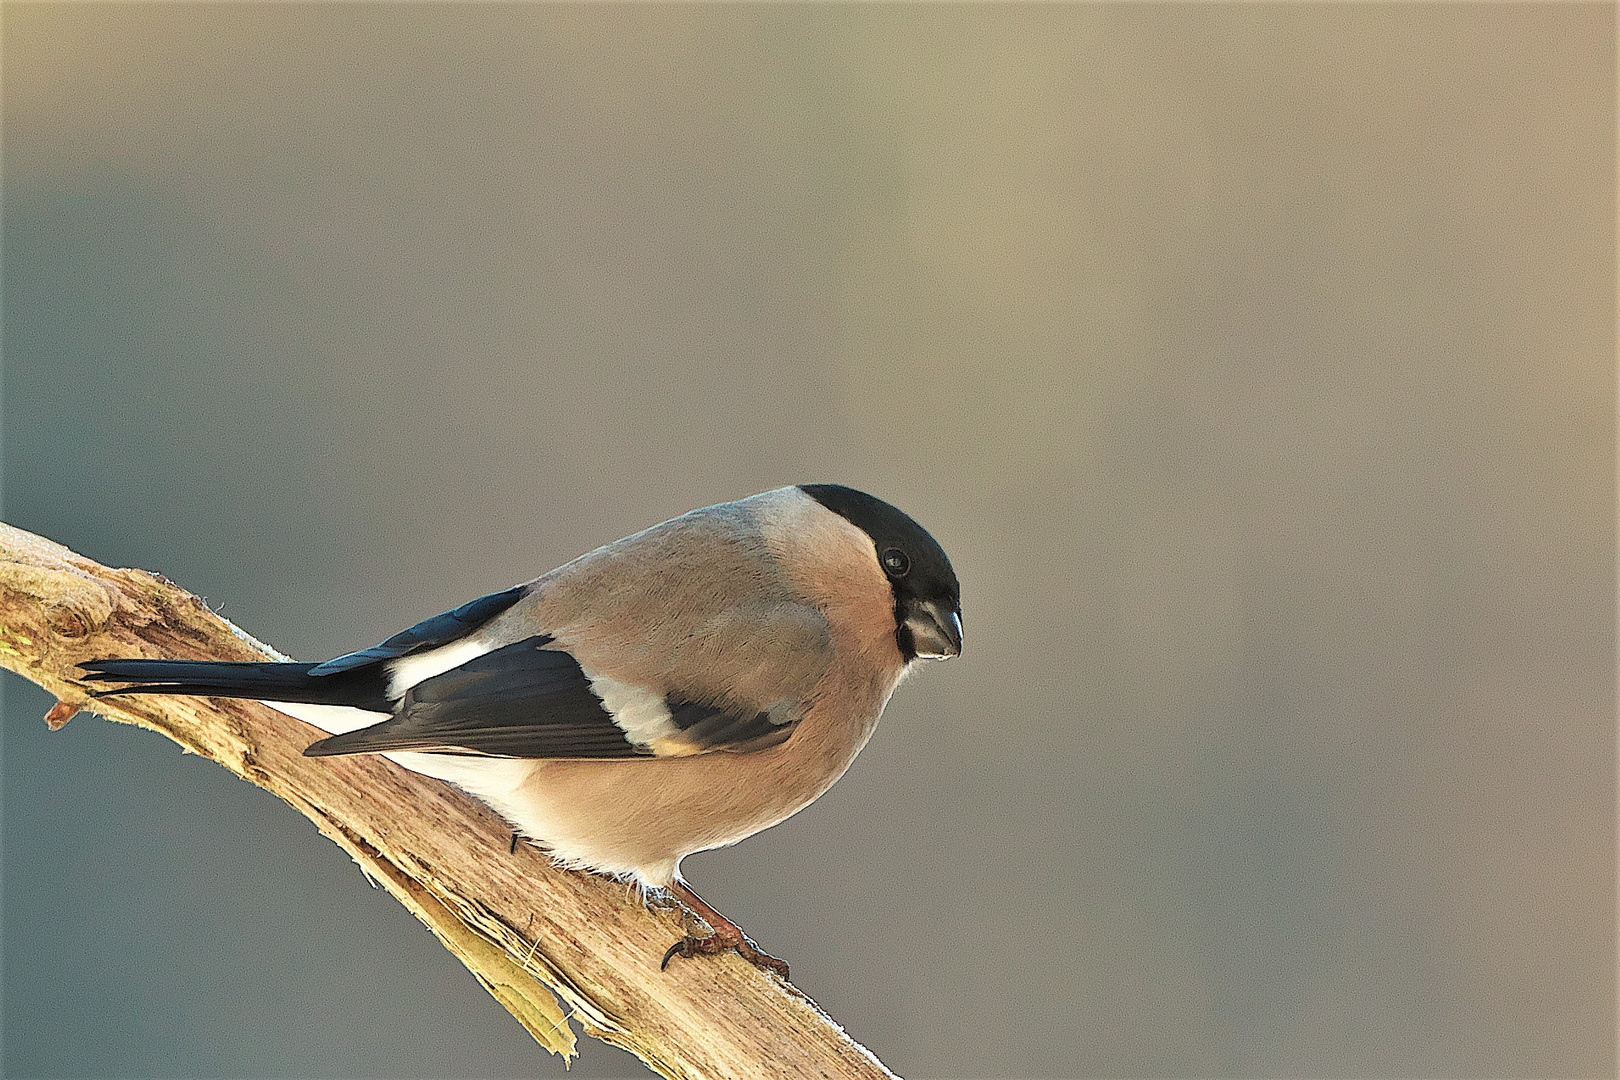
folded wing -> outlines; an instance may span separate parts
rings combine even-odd
[[[678,692],[665,693],[587,674],[570,653],[553,647],[550,636],[537,635],[477,657],[411,687],[385,722],[316,742],[304,751],[309,756],[408,751],[528,758],[619,758],[643,756],[680,756],[722,750],[758,749],[787,739],[799,716],[791,709],[764,710],[690,700]]]

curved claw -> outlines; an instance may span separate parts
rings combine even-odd
[[[716,955],[729,950],[734,950],[745,959],[757,967],[775,972],[784,979],[788,979],[788,966],[786,962],[760,949],[744,935],[739,935],[741,940],[733,940],[730,936],[717,933],[709,937],[699,938],[688,936],[678,941],[667,950],[660,963],[660,971],[667,970],[668,963],[677,955],[688,958],[700,955]]]

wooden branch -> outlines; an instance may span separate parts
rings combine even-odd
[[[301,751],[319,732],[253,701],[156,696],[90,699],[74,665],[89,659],[142,656],[228,660],[285,659],[164,578],[140,570],[110,569],[33,534],[0,523],[0,664],[47,689],[61,700],[46,719],[57,728],[81,708],[157,731],[277,795],[309,818],[430,928],[545,1048],[567,1057],[576,1052],[570,1016],[589,1034],[630,1050],[663,1076],[674,1078],[887,1078],[893,1075],[802,994],[731,954],[657,967],[665,949],[684,932],[675,911],[650,912],[623,884],[554,868],[543,854],[526,847],[508,854],[509,829],[493,812],[444,783],[405,770],[380,757],[304,758]]]

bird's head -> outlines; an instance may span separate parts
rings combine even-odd
[[[839,484],[805,484],[799,489],[867,534],[873,542],[873,552],[893,591],[897,644],[904,659],[947,659],[961,654],[962,632],[959,582],[945,552],[927,530],[908,515],[881,499]]]

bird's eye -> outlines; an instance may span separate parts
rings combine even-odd
[[[898,578],[905,576],[910,568],[910,561],[908,556],[901,550],[897,548],[889,548],[882,553],[881,560],[886,571],[891,577]]]

